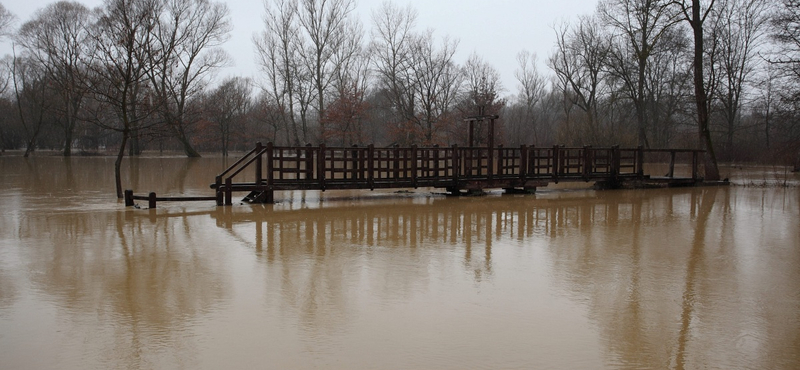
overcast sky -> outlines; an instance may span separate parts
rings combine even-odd
[[[550,74],[544,63],[554,44],[554,25],[563,21],[572,21],[579,15],[592,14],[598,0],[450,0],[404,1],[392,1],[400,6],[410,3],[418,12],[417,28],[421,31],[427,28],[433,29],[437,38],[447,35],[460,41],[455,61],[462,64],[474,51],[500,72],[506,96],[516,94],[517,86],[513,71],[517,68],[516,54],[525,49],[538,55],[540,72]],[[226,2],[229,6],[234,27],[226,47],[234,61],[234,66],[222,71],[218,76],[237,75],[257,77],[258,71],[255,62],[252,35],[263,29],[263,3],[258,0],[230,0]],[[45,0],[2,0],[4,6],[17,17],[17,25],[30,19],[35,11],[55,1]],[[356,12],[368,33],[372,26],[370,14],[385,0],[357,0]],[[99,6],[103,0],[84,0],[78,1],[89,7]],[[0,51],[0,55],[9,54],[11,49],[9,41],[4,41]]]

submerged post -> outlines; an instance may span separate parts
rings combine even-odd
[[[676,153],[673,149],[671,152],[670,150],[670,159],[669,168],[668,172],[667,177],[672,178],[674,177],[674,171],[675,163]]]
[[[215,177],[215,193],[217,206],[222,206],[224,205],[223,200],[223,193],[221,189],[222,187],[222,177],[218,175],[218,176]]]
[[[559,178],[559,174],[561,170],[559,150],[560,149],[558,145],[554,145],[552,151],[552,174],[554,182],[558,183]]]
[[[128,207],[134,206],[133,191],[129,189],[128,189],[124,191],[124,196],[125,206]]]
[[[614,181],[618,181],[618,178],[620,174],[621,168],[621,155],[619,145],[614,145],[612,148],[612,160],[611,173]]]
[[[583,161],[582,174],[585,181],[589,181],[589,178],[593,171],[594,166],[593,161],[592,151],[592,147],[587,145],[583,149]]]
[[[643,146],[639,145],[636,150],[637,156],[636,160],[637,164],[636,163],[637,169],[637,177],[642,178],[644,177],[644,171],[643,167],[644,163],[644,150]]]

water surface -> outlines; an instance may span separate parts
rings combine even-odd
[[[495,191],[484,197],[447,198],[436,189],[411,189],[407,192],[278,192],[275,205],[241,205],[217,207],[212,203],[160,203],[156,210],[126,208],[113,195],[113,158],[0,157],[0,369],[218,369],[223,368],[366,369],[794,369],[800,367],[800,189],[774,186],[782,180],[797,183],[798,177],[775,168],[727,168],[735,183],[751,185],[711,188],[600,191],[541,189],[536,195],[504,195]],[[139,193],[155,191],[160,195],[211,195],[208,185],[224,166],[223,159],[141,158],[125,161],[125,184]]]

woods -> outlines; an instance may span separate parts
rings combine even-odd
[[[459,35],[441,35],[419,22],[416,9],[387,2],[371,10],[369,20],[358,19],[355,0],[269,0],[264,3],[262,28],[252,39],[258,73],[220,78],[215,74],[231,60],[222,48],[235,24],[225,3],[204,0],[107,0],[95,10],[70,0],[52,3],[20,23],[4,8],[0,9],[0,38],[13,45],[13,53],[4,57],[0,74],[0,149],[5,150],[57,150],[63,155],[116,152],[118,165],[124,155],[139,155],[144,151],[179,151],[188,156],[244,150],[261,140],[283,145],[325,144],[336,146],[367,145],[466,145],[463,118],[480,113],[498,114],[497,144],[551,146],[555,144],[701,148],[707,152],[705,177],[718,177],[717,162],[756,161],[800,166],[800,126],[796,123],[800,89],[800,0],[600,0],[595,10],[569,21],[553,20],[554,45],[551,50],[531,52],[520,44],[516,71],[499,71],[476,52],[459,61]],[[501,73],[514,74],[516,86],[503,86]]]

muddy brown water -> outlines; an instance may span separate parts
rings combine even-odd
[[[541,189],[537,194],[450,198],[435,190],[276,193],[277,204],[217,207],[212,203],[160,203],[156,210],[126,208],[113,195],[113,158],[0,157],[0,369],[793,369],[800,368],[800,191],[798,175],[773,167],[727,167],[723,172],[741,186],[700,188],[598,191],[584,189]],[[127,159],[124,166],[126,188],[166,195],[211,195],[208,185],[224,166],[223,158],[186,159],[177,157]]]

